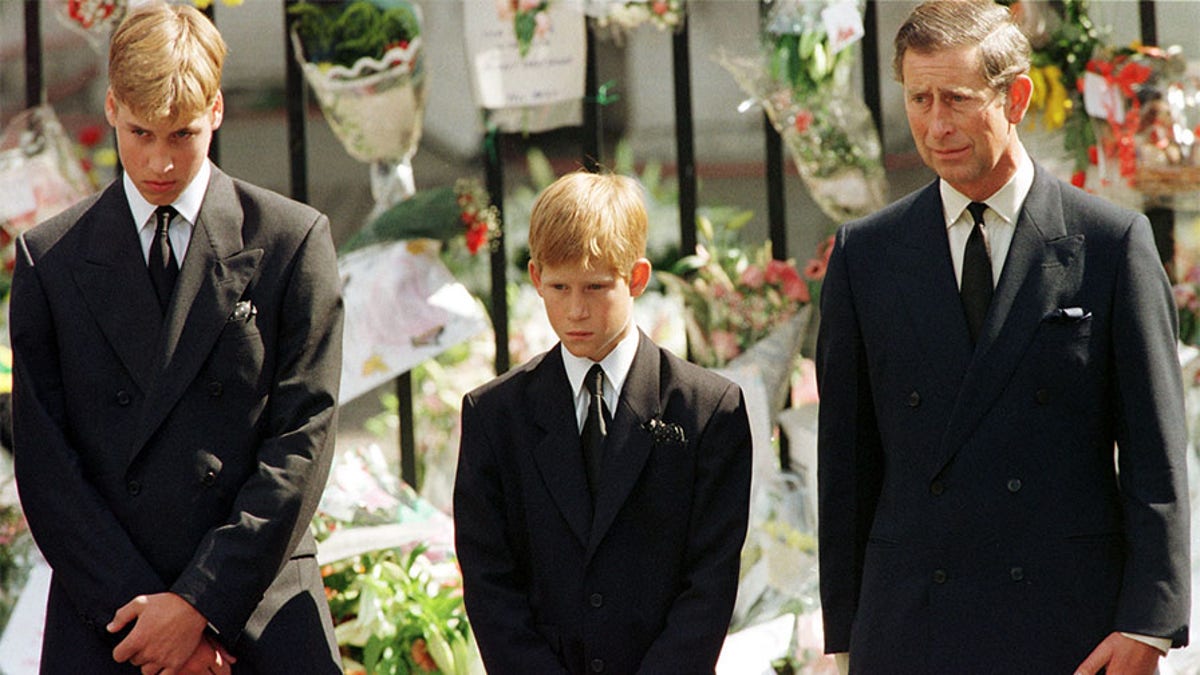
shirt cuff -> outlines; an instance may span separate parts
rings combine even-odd
[[[848,652],[833,653],[835,660],[839,675],[848,675],[849,669],[850,656]]]
[[[1126,637],[1143,643],[1151,646],[1157,649],[1165,655],[1169,650],[1171,646],[1171,640],[1166,638],[1142,635],[1123,632],[1121,634]]]

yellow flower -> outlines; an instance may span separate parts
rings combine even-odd
[[[1071,106],[1068,93],[1062,81],[1063,75],[1061,69],[1053,65],[1031,68],[1030,75],[1033,85],[1030,107],[1043,111],[1043,121],[1047,130],[1053,131],[1061,128],[1064,124]]]

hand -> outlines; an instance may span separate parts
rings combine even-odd
[[[118,632],[131,622],[135,622],[131,631],[113,650],[113,659],[118,662],[127,662],[142,668],[143,675],[154,675],[162,670],[175,671],[185,664],[200,644],[207,621],[190,603],[174,593],[165,592],[151,595],[139,595],[118,610],[106,629],[111,633]]]
[[[196,649],[180,669],[175,672],[179,675],[231,675],[231,664],[236,662],[236,658],[231,655],[218,641],[206,635],[200,642]]]
[[[1118,632],[1113,632],[1102,641],[1076,669],[1076,675],[1094,675],[1102,669],[1109,675],[1152,675],[1156,670],[1161,652],[1152,646],[1125,636]]]

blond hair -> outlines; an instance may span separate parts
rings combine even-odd
[[[539,270],[545,265],[578,264],[593,270],[612,269],[627,280],[635,263],[645,255],[648,223],[641,186],[634,179],[621,175],[580,171],[562,176],[543,191],[533,205],[528,239],[531,261]]]
[[[150,121],[171,120],[200,115],[212,107],[219,92],[222,70],[227,47],[219,32],[209,19],[191,5],[172,5],[156,2],[133,10],[114,32],[109,51],[109,84],[113,96],[138,116]]]

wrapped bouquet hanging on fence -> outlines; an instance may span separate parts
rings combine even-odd
[[[584,0],[584,9],[596,34],[619,43],[627,32],[643,25],[651,25],[661,31],[678,30],[682,27],[685,17],[685,0]]]
[[[426,80],[420,34],[421,22],[419,7],[406,0],[355,0],[335,3],[300,2],[289,9],[291,34],[296,56],[330,126],[346,150],[353,158],[370,164],[371,187],[375,203],[368,222],[390,206],[410,197],[415,191],[411,161],[420,140],[426,96]]]
[[[777,0],[765,19],[761,55],[752,58],[721,55],[718,59],[732,74],[742,89],[760,104],[783,139],[811,196],[821,209],[837,223],[872,213],[887,203],[887,183],[882,163],[879,137],[870,112],[863,101],[850,91],[850,71],[854,58],[852,47],[864,34],[859,6],[852,0]]]

